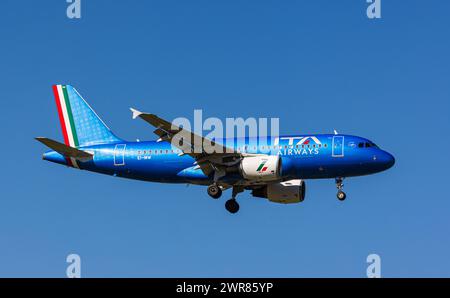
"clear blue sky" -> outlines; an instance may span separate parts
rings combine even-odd
[[[0,276],[65,276],[67,254],[78,253],[82,260],[82,275],[86,277],[199,277],[365,277],[367,255],[375,252],[382,257],[382,276],[450,276],[450,199],[448,193],[450,133],[450,4],[446,1],[382,1],[382,20],[369,20],[366,16],[366,1],[193,1],[82,1],[82,20],[70,20],[65,16],[66,1],[3,0],[1,4],[0,31],[1,132],[0,211]],[[240,196],[241,211],[235,217],[226,212],[223,205],[228,193],[219,201],[211,200],[203,187],[145,183],[78,171],[42,161],[40,156],[46,149],[32,138],[40,135],[62,140],[51,87],[55,83],[73,84],[116,133],[124,139],[154,139],[151,128],[142,121],[132,121],[128,108],[132,106],[171,119],[183,116],[192,118],[194,108],[203,108],[205,117],[280,117],[281,133],[329,133],[333,130],[367,137],[396,156],[397,163],[393,169],[377,175],[346,180],[347,201],[337,201],[333,180],[308,181],[307,199],[301,204],[283,206],[252,198],[248,193]]]

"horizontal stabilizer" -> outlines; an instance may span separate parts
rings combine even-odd
[[[48,138],[42,137],[37,137],[36,140],[42,143],[57,152],[64,156],[74,158],[81,161],[87,161],[92,159],[93,158],[93,154],[71,147]]]

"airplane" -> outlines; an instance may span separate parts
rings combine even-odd
[[[223,191],[232,188],[232,197],[224,203],[226,210],[233,214],[240,211],[236,196],[248,189],[254,197],[267,199],[271,202],[285,204],[304,202],[306,191],[305,179],[334,179],[337,189],[337,197],[341,202],[347,198],[343,188],[344,178],[367,175],[385,171],[395,164],[395,157],[366,138],[336,133],[328,134],[288,135],[268,139],[267,144],[260,145],[257,138],[234,138],[231,148],[227,139],[211,140],[177,126],[155,115],[131,109],[133,119],[140,118],[156,128],[154,132],[159,138],[155,141],[139,141],[131,142],[120,139],[113,133],[75,89],[70,85],[53,85],[53,90],[63,135],[64,143],[42,137],[35,138],[51,149],[42,155],[44,160],[78,169],[120,177],[152,182],[193,184],[207,186],[207,194],[216,200],[221,196]],[[174,141],[180,131],[189,137],[182,138],[180,142]],[[210,150],[213,145],[215,150]]]

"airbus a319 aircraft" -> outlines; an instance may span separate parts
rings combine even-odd
[[[133,118],[140,118],[156,128],[153,132],[160,138],[156,141],[144,141],[128,142],[117,137],[111,131],[73,87],[69,85],[54,85],[53,89],[65,144],[46,138],[41,137],[35,138],[53,150],[43,154],[43,159],[70,167],[114,176],[153,182],[176,183],[184,183],[208,186],[207,191],[212,198],[218,199],[224,190],[232,188],[232,196],[224,205],[231,214],[239,211],[236,195],[248,189],[254,197],[265,198],[272,202],[285,204],[302,202],[305,198],[305,179],[334,178],[337,188],[337,198],[342,201],[346,198],[343,188],[343,178],[377,173],[391,168],[395,162],[394,156],[381,149],[370,140],[357,136],[336,134],[296,135],[280,136],[269,140],[268,144],[260,145],[257,138],[235,138],[232,143],[225,140],[210,140],[179,127],[177,127],[153,114],[142,113],[132,108]],[[188,151],[185,142],[172,142],[179,131],[201,142],[191,141]],[[204,144],[211,144],[222,150],[210,153]],[[234,144],[232,148],[226,146],[230,143]]]

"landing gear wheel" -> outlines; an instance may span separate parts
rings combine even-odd
[[[336,186],[338,190],[337,194],[337,198],[341,201],[344,201],[346,199],[346,195],[344,191],[343,193],[343,186],[344,186],[343,182],[344,178],[342,177],[337,177],[335,180]]]
[[[345,192],[341,191],[338,191],[337,196],[337,197],[340,201],[344,201],[346,199],[346,195]]]
[[[239,210],[239,205],[236,199],[231,199],[227,201],[226,200],[225,207],[227,211],[233,214],[237,213]]]
[[[222,193],[222,189],[218,186],[214,184],[213,184],[209,186],[207,190],[209,196],[210,196],[215,199],[217,199],[221,197]]]

